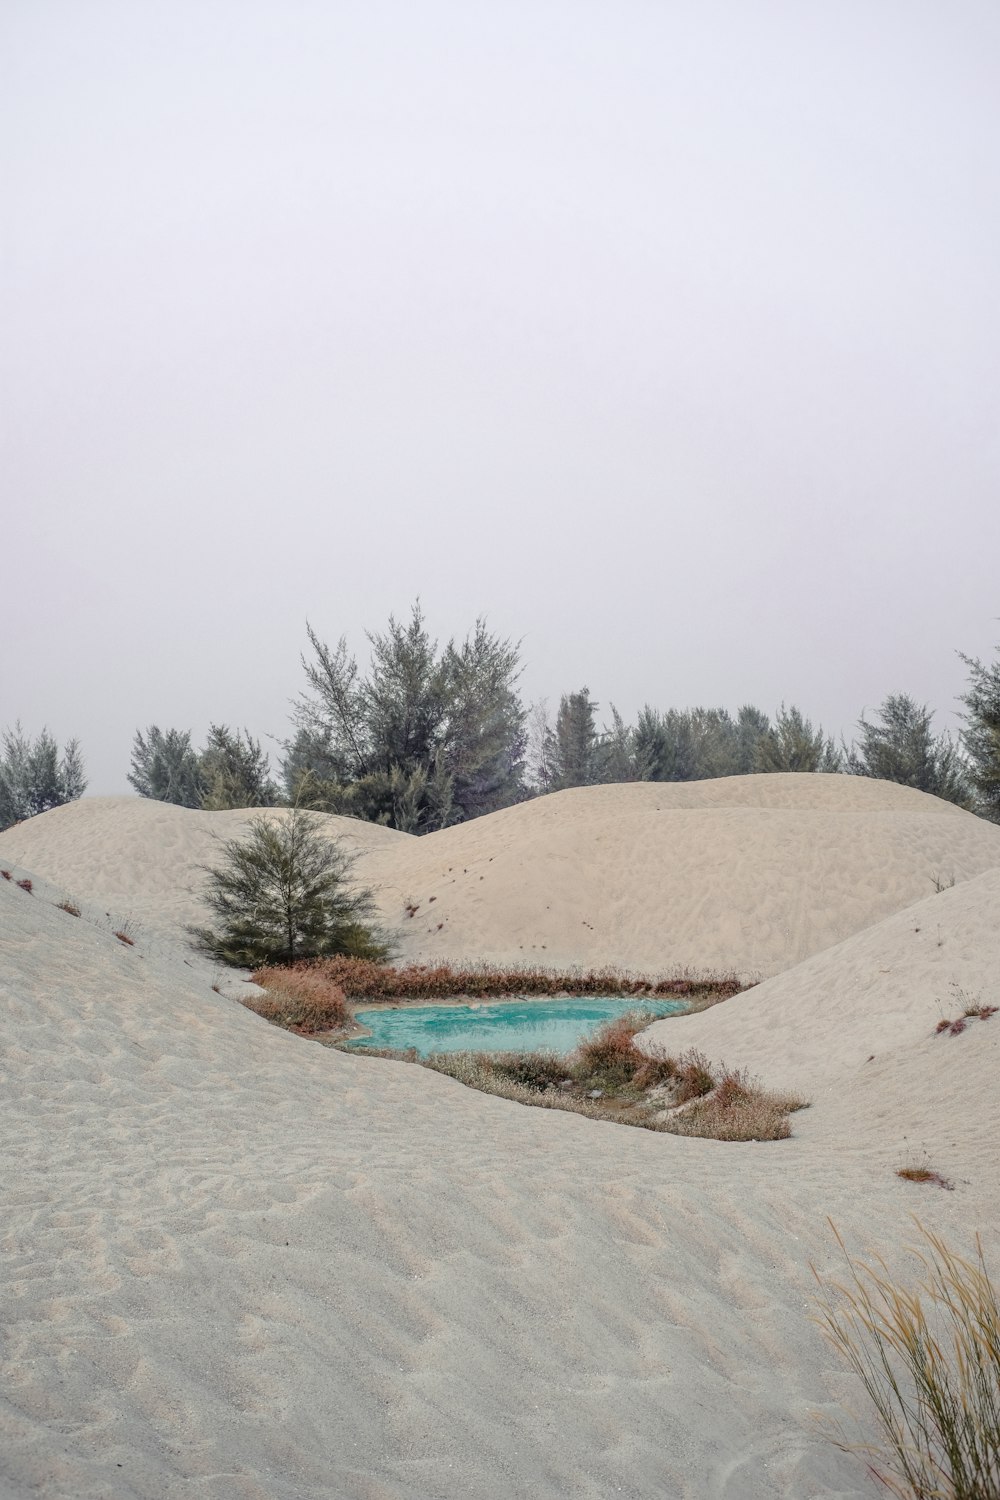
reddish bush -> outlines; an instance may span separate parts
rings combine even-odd
[[[739,992],[743,986],[733,975],[655,980],[610,969],[558,973],[551,970],[483,965],[457,968],[445,963],[433,965],[413,964],[396,967],[364,959],[337,956],[298,966],[315,970],[342,987],[349,998],[370,1000],[474,998],[509,995],[555,996],[560,995],[678,996],[724,998]]]
[[[252,980],[266,991],[266,995],[241,997],[243,1004],[268,1021],[304,1035],[325,1031],[348,1031],[353,1024],[353,1015],[342,988],[328,979],[304,966],[290,968],[267,968],[254,972]]]
[[[715,1079],[707,1058],[699,1050],[691,1049],[677,1059],[676,1082],[677,1087],[676,1102],[682,1104],[710,1093],[715,1086]]]

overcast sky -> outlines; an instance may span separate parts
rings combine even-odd
[[[7,0],[0,13],[2,540],[0,722],[81,737],[94,793],[124,792],[133,732],[151,722],[204,732],[212,719],[283,737],[309,618],[321,637],[355,644],[420,597],[438,635],[464,634],[478,613],[523,644],[525,697],[533,700],[588,685],[602,709],[793,702],[837,735],[891,691],[909,691],[951,725],[966,675],[955,650],[991,658],[1000,628],[1000,6],[979,0],[490,0],[231,0]]]

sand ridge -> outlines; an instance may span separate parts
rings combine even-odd
[[[348,818],[321,816],[322,825],[357,855],[357,877],[375,888],[382,921],[396,936],[405,960],[627,968],[657,974],[693,969],[761,976],[776,973],[933,892],[935,882],[962,881],[1000,864],[1000,829],[935,798],[893,784],[854,777],[795,774],[728,778],[713,782],[590,787],[558,793],[420,839]],[[246,812],[200,813],[136,798],[84,799],[0,834],[0,854],[154,927],[203,920],[204,867],[218,860],[220,842],[243,832]]]

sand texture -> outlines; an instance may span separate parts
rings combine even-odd
[[[321,817],[322,826],[358,855],[357,876],[378,891],[381,918],[398,940],[400,957],[409,960],[625,968],[656,974],[695,969],[755,976],[774,974],[933,892],[935,882],[963,881],[1000,863],[1000,829],[936,799],[893,784],[843,776],[772,775],[683,784],[638,784],[577,789],[553,795],[421,839],[347,818]],[[128,916],[153,929],[203,920],[204,867],[218,861],[221,841],[239,836],[247,824],[244,812],[200,813],[136,798],[104,798],[79,801],[0,835],[0,854],[103,906],[113,918]]]
[[[956,1015],[959,994],[999,1002],[1000,831],[903,788],[831,778],[764,777],[702,786],[601,788],[566,794],[421,841],[352,823],[369,874],[398,860],[395,900],[434,894],[409,882],[437,872],[453,957],[510,952],[515,872],[528,906],[552,907],[541,927],[577,961],[669,969],[679,949],[641,934],[625,899],[630,889],[684,937],[684,961],[711,968],[721,953],[782,972],[720,1008],[653,1027],[650,1044],[692,1045],[805,1091],[813,1101],[785,1143],[733,1145],[655,1134],[491,1099],[418,1067],[339,1054],[272,1028],[212,986],[219,972],[191,952],[178,925],[197,910],[196,869],[216,829],[236,829],[243,814],[194,814],[120,798],[83,801],[0,835],[0,866],[34,882],[31,894],[0,878],[0,1496],[93,1500],[457,1500],[680,1497],[684,1500],[860,1500],[875,1493],[861,1462],[826,1443],[815,1422],[857,1396],[811,1321],[811,1262],[836,1267],[827,1215],[854,1246],[876,1246],[898,1263],[915,1213],[963,1249],[978,1228],[994,1268],[1000,1265],[1000,1170],[996,1155],[1000,1017],[945,1037],[932,1034],[939,1014]],[[909,1153],[926,1150],[956,1190],[914,1188],[894,1175]],[[671,916],[670,849],[701,889]],[[599,887],[595,850],[617,896],[583,917],[571,903]],[[121,911],[139,922],[133,948],[112,936]],[[69,894],[83,911],[75,918],[53,904]],[[935,895],[930,872],[959,882]],[[596,932],[572,947],[585,918]]]

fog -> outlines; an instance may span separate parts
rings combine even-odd
[[[795,703],[837,737],[890,692],[908,691],[952,728],[966,673],[956,651],[989,658],[1000,638],[1000,282],[1000,10],[992,3],[767,3],[387,3],[52,3],[11,0],[0,17],[3,256],[0,356],[3,487],[0,723],[81,738],[94,793],[125,791],[132,734],[152,721],[204,733],[211,719],[283,738],[309,620],[322,638],[354,644],[420,599],[436,635],[463,635],[478,614],[523,644],[525,699],[550,701],[587,683],[604,719],[616,708]]]

